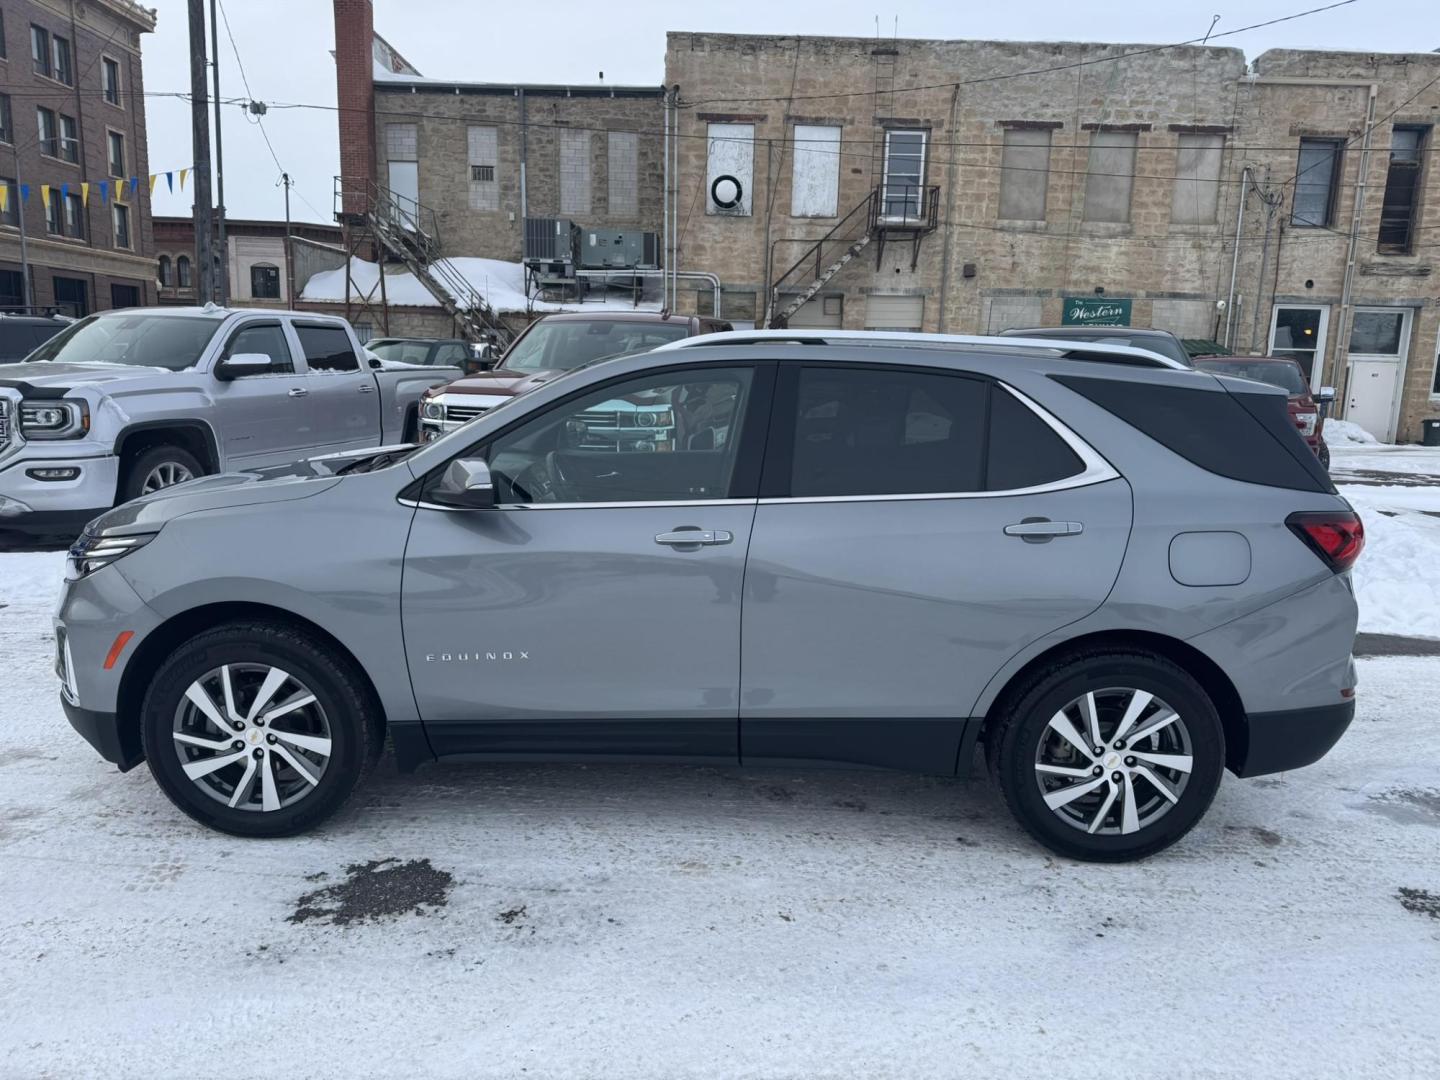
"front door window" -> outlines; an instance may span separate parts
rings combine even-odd
[[[1323,361],[1326,328],[1328,319],[1328,309],[1316,306],[1276,306],[1273,313],[1269,352],[1273,356],[1287,357],[1297,361],[1305,373],[1307,382],[1313,387],[1317,386]]]
[[[922,200],[927,132],[920,130],[905,130],[891,129],[886,132],[884,179],[882,194],[882,217],[888,221],[915,221],[919,219]]]

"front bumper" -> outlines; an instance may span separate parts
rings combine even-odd
[[[61,704],[71,725],[105,760],[117,765],[120,771],[128,771],[145,759],[137,724],[124,727],[120,724],[116,713],[90,710],[72,703],[62,693]]]
[[[86,522],[114,506],[118,486],[119,459],[112,455],[95,455],[95,446],[86,447],[30,443],[0,464],[0,531],[14,530],[32,534],[78,533]],[[74,478],[61,480],[41,479],[34,474],[39,470],[75,470]]]
[[[1318,761],[1335,745],[1352,722],[1356,701],[1352,698],[1338,704],[1310,708],[1249,714],[1238,730],[1232,731],[1227,746],[1227,766],[1239,777],[1254,777],[1303,767]]]

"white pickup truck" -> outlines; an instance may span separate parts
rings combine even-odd
[[[0,366],[0,533],[75,534],[90,519],[117,504],[200,475],[287,463],[302,457],[355,450],[414,440],[418,431],[418,401],[425,390],[460,377],[459,368],[392,366],[366,354],[347,322],[335,317],[274,310],[207,307],[131,309],[101,313],[77,322],[18,363]]]

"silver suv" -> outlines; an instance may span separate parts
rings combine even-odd
[[[1063,855],[1099,860],[1137,859],[1174,843],[1206,812],[1225,768],[1247,777],[1313,763],[1338,740],[1353,716],[1355,603],[1348,571],[1363,545],[1362,525],[1288,421],[1283,391],[1196,371],[1142,349],[1058,341],[787,331],[706,335],[566,374],[428,445],[193,481],[101,516],[73,548],[55,631],[63,703],[74,727],[122,770],[146,759],[159,786],[192,818],[232,834],[275,837],[308,829],[337,810],[369,770],[388,736],[402,771],[437,758],[853,765],[966,775],[979,746],[1011,810],[1039,841]],[[615,447],[589,430],[600,402],[665,402],[670,436],[643,448]]]

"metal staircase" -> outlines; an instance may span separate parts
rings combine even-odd
[[[939,187],[926,186],[910,196],[876,187],[819,240],[797,240],[811,245],[801,257],[772,283],[768,297],[766,327],[782,329],[788,326],[788,320],[870,244],[876,244],[876,268],[880,267],[887,241],[894,236],[900,236],[912,242],[911,269],[917,265],[920,239],[937,227]]]
[[[474,344],[493,342],[504,347],[514,336],[483,296],[443,257],[436,212],[415,201],[397,195],[373,182],[367,183],[361,200],[358,192],[343,190],[337,177],[337,209],[352,239],[346,246],[351,258],[366,241],[406,267],[453,319],[461,337]],[[383,320],[386,324],[385,276],[382,269],[379,286]],[[347,261],[347,316],[352,281]],[[373,305],[374,295],[361,297],[366,307]]]

